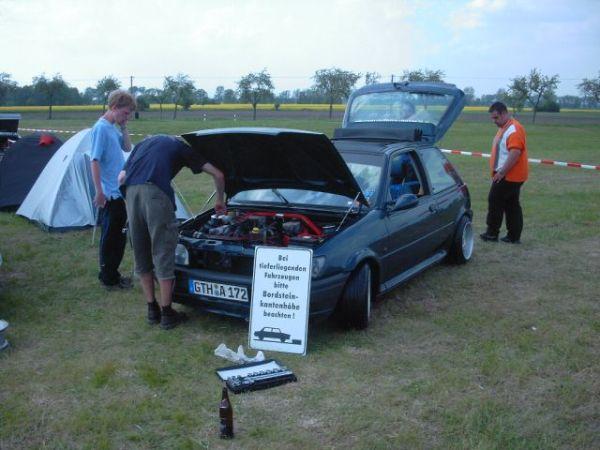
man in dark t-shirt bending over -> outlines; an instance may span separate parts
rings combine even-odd
[[[184,166],[188,167],[196,174],[204,171],[213,177],[216,190],[215,210],[219,213],[224,213],[224,177],[221,171],[212,165],[182,141],[172,136],[164,135],[157,135],[146,138],[135,147],[119,177],[121,188],[125,196],[129,227],[134,251],[135,271],[138,275],[148,307],[148,323],[159,324],[164,329],[173,328],[186,319],[185,315],[171,308],[174,279],[174,257],[178,236],[177,225],[175,219],[175,195],[170,182]],[[155,298],[154,276],[158,280],[160,291],[160,307]]]

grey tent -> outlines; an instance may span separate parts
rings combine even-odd
[[[91,136],[90,129],[86,129],[79,132],[62,145],[47,164],[16,213],[37,223],[43,228],[50,231],[63,231],[93,226],[98,218],[93,203],[95,192],[90,168]],[[188,219],[190,215],[182,204],[178,196],[176,196],[177,208],[176,215],[178,219]]]
[[[47,163],[62,144],[61,140],[55,136],[47,133],[35,133],[22,138],[9,147],[4,156],[0,161],[0,210],[15,210],[19,207]]]

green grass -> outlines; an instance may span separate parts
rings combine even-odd
[[[591,449],[599,447],[600,395],[598,382],[600,262],[600,172],[534,165],[521,197],[526,218],[522,246],[477,243],[473,260],[464,266],[439,265],[393,291],[375,305],[372,324],[367,331],[341,331],[328,322],[311,328],[307,357],[268,353],[293,369],[300,381],[276,388],[231,397],[237,436],[231,443],[218,440],[218,405],[221,387],[213,370],[229,364],[212,353],[222,341],[232,348],[247,344],[247,322],[187,310],[191,321],[167,333],[145,323],[145,310],[140,291],[107,293],[97,285],[97,247],[91,245],[91,230],[48,235],[15,214],[0,213],[0,251],[5,261],[0,270],[0,318],[11,322],[7,335],[12,347],[0,354],[0,448],[365,448]],[[586,122],[581,115],[561,113],[565,124],[531,124],[524,118],[531,156],[599,164],[600,128]],[[252,125],[311,129],[331,134],[338,121],[291,117],[250,122],[227,120],[141,120],[130,123],[131,131],[141,133],[181,133],[201,128]],[[475,232],[484,229],[488,186],[487,160],[450,155],[469,187],[473,202]],[[465,114],[449,132],[441,146],[488,152],[495,128],[486,120]],[[199,209],[211,188],[208,176],[194,176],[184,169],[175,181],[195,211]],[[78,130],[94,122],[87,117],[51,121],[24,118],[22,127]],[[133,259],[128,248],[122,267],[129,272]]]

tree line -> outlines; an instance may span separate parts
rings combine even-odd
[[[181,73],[164,77],[162,88],[148,88],[141,86],[132,86],[128,89],[135,95],[140,111],[148,109],[150,104],[158,104],[162,117],[164,104],[174,104],[173,119],[177,117],[178,110],[188,110],[193,104],[251,103],[255,117],[258,103],[273,103],[276,110],[282,104],[292,103],[301,104],[328,104],[331,118],[334,103],[345,102],[359,80],[363,78],[366,85],[380,82],[382,76],[376,72],[357,73],[334,67],[316,71],[312,77],[313,85],[306,89],[287,90],[276,93],[272,78],[266,69],[242,76],[236,83],[236,89],[228,89],[219,85],[211,97],[204,89],[197,87],[189,75]],[[584,78],[578,86],[581,97],[571,95],[557,96],[555,92],[560,81],[558,75],[547,76],[534,67],[529,74],[512,79],[510,84],[494,93],[476,97],[473,87],[464,87],[467,105],[488,105],[497,100],[505,101],[515,112],[530,106],[535,114],[540,111],[558,112],[562,108],[600,107],[600,71],[597,78]],[[113,74],[98,80],[95,86],[86,88],[81,92],[67,83],[59,72],[52,77],[42,74],[33,78],[30,85],[20,86],[12,79],[10,74],[2,72],[0,76],[0,106],[48,106],[48,118],[52,119],[52,107],[56,105],[78,105],[101,104],[105,110],[109,92],[122,87],[120,82]],[[445,73],[440,70],[419,69],[405,71],[399,76],[391,76],[391,82],[415,81],[444,82]]]

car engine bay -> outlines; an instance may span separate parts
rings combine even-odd
[[[294,212],[248,211],[234,209],[228,211],[227,215],[219,215],[215,214],[198,217],[188,224],[184,224],[180,232],[182,236],[194,239],[216,241],[241,244],[245,246],[265,245],[286,247],[290,245],[317,246],[337,232],[342,217],[334,217],[322,218],[314,220],[304,214]]]

